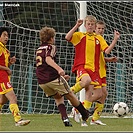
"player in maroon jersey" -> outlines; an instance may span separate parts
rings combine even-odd
[[[76,97],[64,84],[61,79],[61,75],[62,76],[68,80],[69,76],[67,75],[65,75],[65,71],[56,63],[56,46],[54,45],[55,43],[55,31],[53,28],[49,27],[43,27],[40,31],[40,38],[41,44],[37,50],[36,53],[36,74],[38,81],[38,83],[41,88],[45,93],[47,97],[51,97],[52,96],[55,100],[55,101],[60,113],[61,113],[62,121],[63,121],[65,126],[72,126],[72,125],[69,120],[67,115],[66,108],[64,102],[64,96],[68,99],[77,110],[81,113],[83,122],[84,121],[86,121],[90,115],[89,111],[86,110],[81,103]]]

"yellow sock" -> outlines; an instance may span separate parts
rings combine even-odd
[[[82,88],[80,84],[80,82],[77,82],[75,85],[70,88],[71,92],[72,90],[74,94],[75,94],[81,90],[82,90]]]
[[[0,106],[0,112],[2,109],[3,105],[1,103]]]
[[[83,102],[83,107],[84,105],[85,109],[87,109],[91,108],[92,102],[85,100]]]
[[[95,108],[95,109],[92,120],[96,121],[97,120],[99,119],[102,113],[103,107],[104,109],[104,104],[98,103],[96,103]]]
[[[21,118],[20,112],[17,104],[10,104],[9,107],[14,117],[15,122],[18,122]]]

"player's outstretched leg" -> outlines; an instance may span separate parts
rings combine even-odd
[[[86,110],[82,104],[81,101],[79,105],[80,106],[75,107],[79,112],[81,114],[82,118],[81,122],[81,126],[88,126],[87,123],[88,118],[92,115],[89,111],[90,110]]]

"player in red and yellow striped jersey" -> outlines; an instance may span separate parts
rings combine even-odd
[[[115,57],[104,57],[104,53],[102,51],[100,54],[100,66],[99,70],[100,76],[102,83],[102,90],[103,94],[101,98],[96,102],[95,107],[95,111],[93,115],[92,119],[90,123],[92,125],[106,125],[106,124],[101,122],[99,119],[101,114],[104,107],[104,104],[108,93],[107,90],[106,85],[107,87],[106,78],[106,62],[116,62],[118,59]],[[105,27],[105,23],[103,21],[99,20],[98,22],[97,20],[95,33],[98,34],[103,35],[104,33]],[[116,44],[117,40],[119,39],[120,35],[117,30],[116,32],[115,30],[114,35],[114,39],[111,44],[112,46],[112,44]],[[93,89],[97,89],[96,87]]]
[[[77,85],[79,89],[75,89],[76,87],[73,88],[74,93],[76,93],[85,87],[87,92],[89,84],[91,83],[94,85],[98,85],[100,81],[98,75],[97,77],[98,73],[97,74],[96,69],[98,69],[100,48],[104,49],[103,50],[107,49],[108,45],[107,45],[105,40],[100,36],[98,36],[92,31],[94,31],[95,27],[96,19],[95,17],[90,15],[91,16],[87,16],[85,20],[85,25],[87,32],[75,32],[79,27],[79,26],[83,24],[83,20],[77,20],[77,22],[75,26],[68,32],[66,36],[66,40],[67,40],[73,44],[75,48],[75,55],[74,64],[72,68],[72,71],[77,74]],[[102,45],[100,44],[101,42],[102,44]],[[97,36],[97,38],[95,37]]]
[[[74,45],[75,49],[75,53],[74,64],[72,70],[73,72],[77,74],[76,81],[77,81],[75,85],[72,88],[71,86],[71,90],[75,93],[79,92],[81,89],[85,88],[85,94],[86,92],[84,103],[84,105],[87,109],[88,104],[90,101],[88,100],[90,96],[88,95],[90,94],[89,89],[90,83],[92,86],[92,88],[97,85],[99,85],[99,89],[96,89],[97,93],[92,97],[91,101],[95,101],[100,98],[102,97],[101,80],[100,81],[99,70],[99,65],[100,55],[101,51],[103,51],[107,54],[109,54],[113,48],[114,48],[115,44],[113,44],[109,46],[101,35],[98,35],[93,32],[95,29],[96,20],[97,21],[95,17],[91,15],[90,15],[86,17],[84,21],[84,25],[86,29],[86,32],[76,32],[77,29],[83,24],[83,20],[79,19],[74,27],[67,33],[65,38]]]
[[[15,125],[17,126],[21,126],[26,125],[30,123],[30,120],[23,120],[21,117],[19,109],[17,103],[17,99],[15,94],[13,90],[13,88],[10,82],[11,71],[9,67],[10,67],[10,65],[14,64],[16,60],[15,56],[11,58],[10,55],[10,53],[6,47],[7,41],[8,43],[8,38],[9,32],[8,28],[4,27],[0,27],[0,111],[2,107],[9,99],[9,107],[14,117],[15,123],[16,121]]]

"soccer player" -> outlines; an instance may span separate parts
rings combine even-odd
[[[72,68],[72,72],[76,74],[76,83],[72,88],[71,86],[71,90],[75,93],[79,92],[81,89],[85,88],[85,100],[83,101],[84,105],[85,108],[88,109],[91,103],[89,99],[91,98],[91,101],[95,101],[101,98],[102,96],[101,81],[99,73],[99,66],[100,55],[101,51],[104,51],[104,53],[109,54],[113,48],[114,48],[115,44],[112,44],[109,46],[101,35],[98,35],[94,33],[96,24],[96,20],[97,21],[95,17],[91,15],[89,15],[85,17],[84,21],[84,25],[86,29],[86,32],[81,32],[75,31],[83,24],[83,20],[82,19],[78,19],[76,25],[67,33],[65,37],[67,41],[71,42],[74,45],[75,49],[75,54],[74,63]],[[90,85],[93,89],[95,85],[96,87],[97,85],[98,89],[95,89],[96,93],[93,97],[90,94],[90,90],[89,92]]]
[[[10,65],[14,64],[16,60],[15,56],[11,57],[10,58],[10,53],[8,49],[6,47],[7,41],[8,43],[9,35],[9,29],[5,27],[0,27],[0,110],[1,110],[3,105],[9,100],[9,105],[10,111],[11,111],[15,121],[15,126],[22,126],[26,125],[30,123],[30,120],[23,120],[21,117],[19,109],[17,103],[17,98],[14,92],[13,88],[11,84],[10,79],[12,73],[10,67]]]
[[[69,120],[67,115],[66,108],[64,102],[64,96],[69,100],[70,100],[73,106],[81,113],[83,122],[86,122],[90,114],[84,107],[82,104],[70,90],[68,90],[68,87],[67,87],[63,84],[61,76],[62,76],[67,79],[68,81],[69,77],[68,75],[65,75],[65,71],[56,63],[56,55],[55,36],[55,29],[54,29],[50,27],[43,27],[40,31],[40,39],[41,43],[39,47],[36,52],[36,74],[40,88],[44,91],[47,97],[53,97],[55,101],[59,111],[61,115],[62,120],[65,126],[72,126],[72,125]]]
[[[99,68],[100,77],[102,81],[102,93],[103,91],[102,97],[98,100],[97,101],[95,105],[95,111],[93,115],[92,119],[90,123],[92,125],[106,125],[106,124],[101,122],[99,119],[101,115],[102,111],[103,110],[105,101],[108,93],[107,90],[106,85],[107,87],[106,78],[106,62],[117,62],[118,58],[116,57],[104,57],[104,54],[101,50],[100,59],[100,70]],[[105,29],[106,26],[104,22],[100,20],[96,22],[96,27],[95,32],[97,35],[101,35],[103,36]],[[117,42],[120,36],[120,33],[118,31],[114,31],[114,38],[111,44],[109,45],[115,45]],[[97,89],[97,87],[94,87],[94,89]],[[95,95],[94,92],[92,96]],[[92,102],[94,102],[93,100]]]

